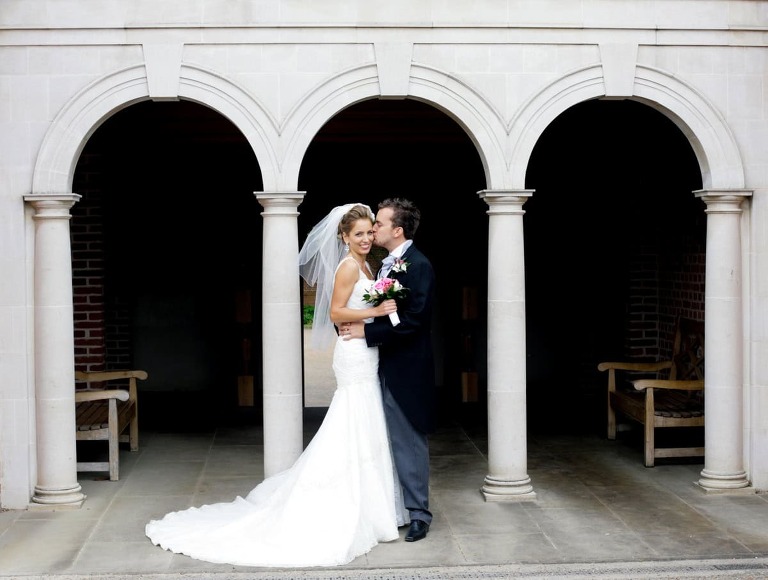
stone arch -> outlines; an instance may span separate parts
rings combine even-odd
[[[506,131],[500,114],[476,92],[464,83],[447,74],[425,66],[411,64],[408,98],[416,99],[438,108],[449,116],[463,128],[478,150],[484,170],[488,188],[503,188],[508,180],[503,153]],[[327,121],[342,110],[364,100],[380,97],[379,79],[376,64],[370,64],[350,69],[326,81],[299,103],[288,115],[282,132],[286,140],[283,174],[285,181],[280,186],[287,190],[297,189],[301,162],[313,138]]]
[[[735,139],[719,112],[698,92],[678,79],[661,71],[642,65],[637,65],[635,75],[633,100],[641,102],[657,110],[673,121],[689,140],[699,163],[704,188],[744,188],[743,166]],[[510,128],[510,141],[512,148],[510,164],[512,187],[523,188],[528,161],[538,139],[550,123],[560,114],[573,105],[586,100],[605,96],[602,67],[595,65],[574,71],[545,87],[526,103],[512,121]]]
[[[66,104],[54,120],[43,141],[33,175],[33,193],[59,193],[71,191],[74,171],[79,156],[88,139],[105,120],[113,114],[135,103],[149,99],[147,79],[144,65],[137,65],[114,72],[99,79],[85,88]],[[277,139],[276,122],[252,96],[230,81],[214,73],[195,66],[182,65],[179,82],[179,97],[208,106],[226,117],[240,130],[251,146],[259,162],[265,191],[275,188],[278,163],[274,152]]]

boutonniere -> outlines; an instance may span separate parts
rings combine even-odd
[[[410,264],[406,261],[399,258],[395,260],[391,269],[391,272],[394,273],[406,272],[409,265]]]

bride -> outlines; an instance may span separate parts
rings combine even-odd
[[[368,347],[365,340],[337,338],[333,323],[366,320],[396,312],[395,302],[391,299],[371,308],[362,298],[375,279],[366,258],[372,247],[374,215],[368,205],[349,204],[335,208],[313,228],[299,254],[300,273],[310,285],[318,284],[312,335],[314,347],[322,347],[334,340],[333,366],[337,387],[322,425],[293,466],[260,482],[245,498],[238,496],[231,502],[205,505],[171,513],[146,525],[146,534],[156,546],[200,560],[246,566],[310,567],[346,564],[380,543],[399,538],[398,526],[408,523],[387,435],[378,376],[378,349]]]

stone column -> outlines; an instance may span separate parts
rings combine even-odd
[[[533,190],[485,190],[478,193],[489,206],[488,321],[488,446],[489,472],[481,489],[486,501],[515,501],[536,499],[527,471],[526,374],[526,355],[525,300],[523,205]]]
[[[752,193],[744,190],[703,190],[694,193],[706,203],[707,223],[705,297],[705,463],[698,483],[705,491],[714,492],[746,488],[749,484],[743,465],[743,375],[742,287],[741,270],[742,262],[740,221],[742,216],[741,203]]]
[[[304,192],[265,192],[256,194],[257,201],[263,206],[262,293],[263,410],[264,436],[264,458],[265,478],[289,468],[303,451],[302,365],[301,343],[302,333],[298,263],[298,244],[297,209],[304,196]]]
[[[34,333],[37,478],[31,503],[52,506],[80,506],[85,498],[77,479],[74,359],[74,332],[69,210],[81,197],[76,194],[31,194],[24,198],[35,209],[34,290]]]

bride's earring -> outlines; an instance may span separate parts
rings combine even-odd
[[[345,251],[348,252],[349,252],[349,243],[346,243],[345,246]]]

